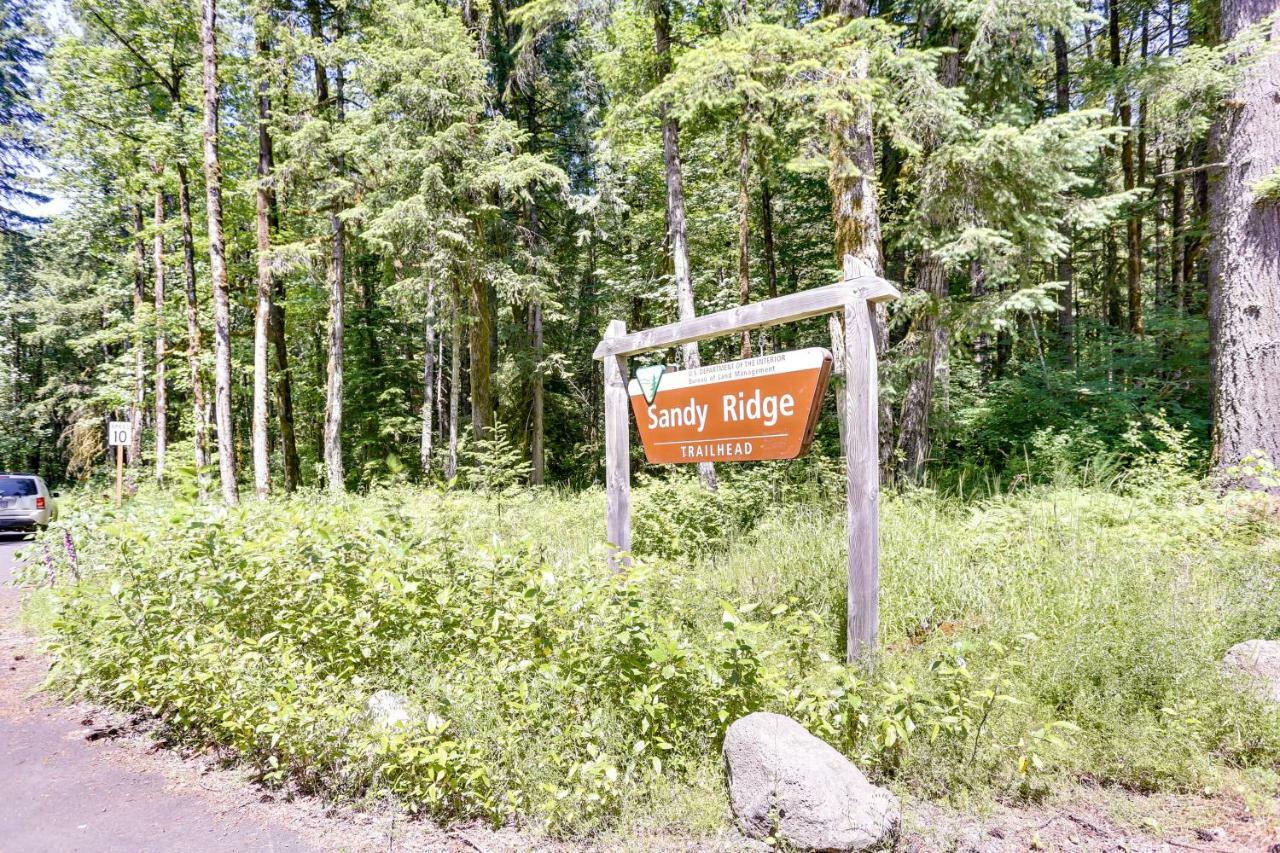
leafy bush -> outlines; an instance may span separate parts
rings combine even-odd
[[[610,574],[602,557],[602,494],[522,493],[504,496],[420,491],[399,487],[344,498],[312,493],[226,511],[144,494],[118,514],[97,505],[65,522],[79,547],[80,583],[60,583],[49,592],[55,685],[160,717],[172,739],[217,745],[255,767],[264,779],[342,798],[389,792],[414,809],[440,819],[531,820],[557,832],[593,832],[662,808],[677,790],[696,792],[671,820],[724,814],[716,749],[729,721],[761,707],[793,715],[881,780],[939,797],[961,792],[1034,797],[1063,776],[1082,775],[1146,789],[1201,787],[1240,769],[1269,774],[1280,756],[1280,720],[1223,682],[1215,664],[1228,644],[1252,636],[1278,636],[1275,520],[1250,506],[1176,485],[1161,489],[1037,491],[968,504],[919,491],[883,500],[882,655],[873,673],[843,665],[844,537],[841,518],[817,502],[776,502],[776,483],[763,467],[708,498],[691,479],[649,483],[637,491],[636,543],[703,553],[679,563],[641,556],[626,574]],[[387,729],[369,718],[364,703],[376,690],[394,690],[408,699],[410,723]],[[65,568],[62,548],[49,549],[57,569]]]

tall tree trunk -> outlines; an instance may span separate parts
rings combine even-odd
[[[342,446],[345,322],[345,225],[338,214],[339,202],[335,199],[330,201],[329,219],[331,238],[326,267],[326,280],[329,299],[326,346],[327,362],[325,378],[326,396],[322,442],[322,449],[327,487],[332,491],[345,491],[345,476]],[[313,60],[318,113],[326,114],[332,111],[335,121],[341,121],[343,110],[342,76],[336,78],[335,98],[330,102],[327,68],[317,58]],[[324,40],[323,25],[319,0],[308,0],[307,8],[313,38],[320,42]],[[337,157],[333,165],[340,175],[343,170],[342,157]]]
[[[1256,197],[1254,187],[1262,180],[1280,173],[1280,98],[1276,98],[1276,82],[1280,77],[1280,52],[1273,51],[1246,68],[1211,136],[1214,150],[1226,166],[1211,188],[1211,231],[1213,238],[1209,311],[1213,384],[1214,454],[1216,465],[1229,468],[1257,451],[1266,455],[1272,464],[1280,463],[1280,350],[1280,336],[1280,200]],[[1275,0],[1221,0],[1221,36],[1225,41],[1268,15],[1280,11]],[[1280,20],[1272,20],[1270,40],[1280,42]]]
[[[682,169],[679,145],[679,123],[670,113],[665,103],[659,108],[663,138],[664,174],[667,207],[668,239],[671,255],[679,321],[686,321],[696,317],[688,246],[687,223]],[[654,7],[655,49],[659,84],[672,69],[670,15],[669,0],[658,0]],[[681,348],[685,369],[694,369],[701,365],[699,345],[692,341]],[[715,491],[718,483],[714,466],[710,463],[698,463],[699,478],[704,488]]]
[[[491,329],[493,322],[488,283],[477,269],[472,269],[470,278],[469,311],[469,355],[473,435],[478,441],[488,438],[493,421],[493,402],[491,392]]]
[[[883,275],[883,255],[881,249],[881,228],[875,184],[874,140],[871,113],[865,109],[857,109],[849,119],[843,112],[828,116],[829,155],[828,184],[832,199],[835,253],[845,278],[855,277],[868,270],[877,275]],[[880,400],[879,423],[880,446],[878,453],[882,469],[887,466],[892,447],[893,411],[885,395]],[[843,21],[867,16],[867,0],[841,0],[824,4],[824,12],[837,14]],[[878,354],[883,355],[887,345],[884,305],[878,304],[873,315],[873,333]],[[854,80],[865,80],[869,70],[869,55],[862,53],[848,73]]]
[[[434,417],[436,402],[436,326],[437,302],[434,277],[427,277],[427,301],[424,322],[423,400],[419,455],[421,469],[425,475],[430,471],[432,459],[434,432]]]
[[[1185,165],[1185,151],[1180,145],[1175,151],[1173,163],[1174,176],[1171,185],[1170,214],[1170,243],[1171,287],[1177,309],[1181,312],[1185,307],[1185,268],[1184,264],[1185,240],[1184,230],[1185,178],[1181,171]]]
[[[737,259],[738,293],[740,306],[750,302],[749,252],[749,219],[750,205],[749,188],[750,166],[750,147],[747,133],[744,128],[739,135],[738,196]],[[742,332],[741,345],[741,357],[745,359],[752,356],[751,334],[749,330]],[[743,122],[748,120],[744,115]]]
[[[920,354],[904,395],[898,439],[900,474],[905,481],[917,484],[922,483],[929,451],[929,422],[935,381],[940,362],[947,348],[947,330],[937,312],[948,293],[947,275],[941,260],[928,251],[924,251],[917,264],[916,286],[919,291],[929,294],[930,299],[912,332]]]
[[[187,357],[190,383],[192,388],[193,438],[198,496],[203,500],[206,494],[208,458],[207,451],[207,423],[203,381],[200,368],[201,336],[194,254],[193,225],[190,198],[188,169],[185,161],[179,160],[176,167],[179,180],[179,205],[182,233],[184,279],[188,340]]]
[[[907,482],[922,483],[930,446],[929,427],[934,387],[940,366],[948,353],[948,330],[942,319],[943,306],[949,295],[946,271],[941,259],[925,247],[921,252],[916,265],[916,285],[918,290],[928,295],[928,303],[917,317],[911,330],[910,339],[918,355],[903,399],[897,445],[899,463],[898,474]],[[958,30],[952,29],[950,39],[951,52],[942,57],[939,68],[939,81],[950,89],[960,84],[960,43]],[[931,157],[933,145],[929,143],[923,153],[924,158]],[[927,222],[931,229],[940,229],[943,223]]]
[[[540,302],[535,301],[530,307],[534,361],[532,411],[531,459],[532,465],[530,480],[531,485],[542,485],[545,480],[545,400],[543,367],[544,339],[543,310]]]
[[[446,478],[451,479],[456,476],[458,467],[458,450],[461,377],[461,357],[462,323],[460,302],[462,298],[459,286],[454,285],[451,303],[450,353],[449,411],[448,457],[446,467]]]
[[[770,183],[766,177],[761,179],[761,225],[766,267],[766,283],[768,295],[770,299],[778,297],[778,283],[776,253],[774,235],[773,208],[772,193]]]
[[[772,192],[767,175],[762,175],[761,184],[761,230],[764,250],[766,270],[766,285],[769,299],[778,297],[777,264],[774,237]],[[767,344],[771,351],[777,352],[779,345],[779,339],[775,330],[769,330],[765,332]]]
[[[268,347],[272,321],[272,280],[269,212],[270,204],[269,198],[271,175],[271,141],[268,126],[270,107],[268,87],[264,69],[257,83],[258,146],[256,204],[257,277],[256,285],[253,354],[254,373],[253,381],[251,437],[255,490],[258,497],[267,497],[270,492],[268,413],[269,378],[268,373]],[[260,24],[254,38],[258,60],[265,64],[270,57],[266,34]]]
[[[128,448],[128,463],[131,469],[140,466],[142,461],[142,420],[145,401],[145,354],[143,342],[143,307],[146,299],[145,288],[146,255],[143,231],[144,227],[142,205],[135,201],[132,206],[134,283],[133,296],[133,321],[135,325],[133,345],[134,359],[134,387],[133,402],[130,412],[131,442]]]
[[[1074,298],[1072,256],[1073,235],[1071,226],[1064,218],[1059,225],[1059,230],[1067,244],[1066,253],[1057,260],[1056,278],[1063,284],[1058,293],[1058,310],[1057,314],[1059,339],[1062,350],[1069,356],[1073,357],[1074,315]],[[1059,30],[1054,32],[1055,68],[1055,101],[1057,114],[1064,115],[1070,111],[1070,84],[1067,41],[1063,32]]]
[[[154,193],[153,288],[155,323],[155,358],[154,381],[155,415],[155,452],[154,469],[157,484],[164,485],[167,436],[166,353],[167,341],[165,326],[165,283],[163,227],[165,220],[164,196],[162,188],[158,183]],[[158,180],[163,173],[163,167],[158,163],[153,165],[153,170]]]
[[[1141,285],[1141,206],[1130,201],[1126,222],[1126,250],[1128,325],[1129,331],[1140,338],[1144,333]],[[1122,145],[1122,166],[1124,189],[1130,192],[1136,188],[1134,142],[1135,132],[1132,126],[1132,110],[1129,93],[1126,87],[1120,85],[1115,92],[1119,123],[1126,129]],[[1108,6],[1111,66],[1118,70],[1122,65],[1121,57],[1118,0],[1109,0]]]
[[[232,430],[230,311],[222,217],[221,176],[218,152],[218,102],[216,23],[216,0],[203,0],[201,34],[203,70],[203,146],[210,262],[214,308],[215,366],[215,405],[220,477],[224,501],[229,504],[238,503],[235,451]]]
[[[297,448],[295,422],[292,400],[292,386],[286,335],[286,317],[284,305],[286,294],[284,276],[273,275],[270,324],[269,331],[273,355],[275,380],[274,389],[280,436],[284,487],[287,492],[294,492],[301,484],[301,466]],[[269,183],[267,196],[270,233],[279,234],[280,215],[277,197],[273,187]],[[269,133],[266,138],[268,144],[266,149],[268,173],[274,174],[273,146]]]

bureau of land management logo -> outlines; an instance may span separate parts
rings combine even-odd
[[[651,405],[655,398],[662,378],[666,369],[664,364],[640,366],[636,371],[636,378],[646,403]]]

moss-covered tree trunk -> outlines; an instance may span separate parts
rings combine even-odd
[[[1280,103],[1276,87],[1280,76],[1280,52],[1273,51],[1248,66],[1213,131],[1212,146],[1225,167],[1212,185],[1210,214],[1213,243],[1210,259],[1211,281],[1209,311],[1213,384],[1214,454],[1218,466],[1232,466],[1256,451],[1266,454],[1272,463],[1280,463],[1280,199],[1258,197],[1255,189],[1261,180],[1280,174]],[[1279,0],[1223,0],[1221,7],[1221,32],[1224,39],[1232,38],[1248,26],[1280,10]],[[1280,19],[1271,23],[1270,41],[1280,40]]]

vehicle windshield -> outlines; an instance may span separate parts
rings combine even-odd
[[[34,496],[38,494],[34,478],[0,476],[0,497],[21,497]]]

